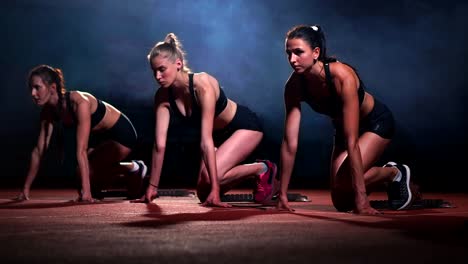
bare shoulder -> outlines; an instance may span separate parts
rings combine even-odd
[[[348,65],[340,62],[335,62],[329,64],[331,75],[340,80],[344,80],[347,78],[353,78],[355,75],[354,69]]]
[[[213,88],[214,88],[220,85],[219,84],[217,80],[211,75],[205,72],[201,72],[199,73],[195,73],[194,76],[194,86],[200,91],[205,91],[206,89]]]
[[[76,91],[70,91],[70,100],[73,104],[90,103],[90,100],[96,100],[96,98],[91,94],[86,92]]]
[[[205,72],[201,72],[197,73],[194,73],[194,81],[203,82],[216,81],[216,79],[211,75]]]

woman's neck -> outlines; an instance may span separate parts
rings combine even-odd
[[[318,61],[313,65],[312,65],[308,71],[304,73],[306,79],[311,79],[309,80],[318,79],[324,79],[324,66],[323,62],[319,61]]]
[[[59,98],[57,93],[52,93],[47,103],[47,105],[48,105],[54,108],[57,108],[59,104]]]
[[[187,72],[185,72],[181,71],[181,72],[177,74],[177,76],[174,82],[171,87],[176,94],[181,94],[188,93],[189,91],[189,76]]]
[[[66,103],[63,97],[61,101],[57,93],[53,93],[55,94],[52,94],[47,104],[46,105],[48,106],[57,114],[64,112],[65,107],[66,109]]]

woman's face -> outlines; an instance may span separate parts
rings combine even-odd
[[[180,70],[182,66],[180,59],[176,59],[173,63],[170,58],[171,57],[161,54],[151,59],[151,67],[153,71],[155,79],[161,87],[166,88],[170,87],[174,82],[177,76],[177,74]]]
[[[286,52],[288,56],[289,63],[296,73],[303,73],[309,70],[315,63],[319,55],[320,48],[312,49],[308,43],[303,40],[299,38],[295,38],[291,39],[287,39],[285,45]]]
[[[52,85],[48,85],[44,83],[41,77],[37,75],[32,75],[30,83],[31,95],[33,99],[34,103],[35,103],[39,106],[42,106],[46,104],[49,100],[51,96],[51,89],[53,89]]]

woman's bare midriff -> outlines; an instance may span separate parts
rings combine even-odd
[[[216,117],[214,121],[213,130],[220,130],[226,127],[233,119],[236,113],[237,109],[237,104],[233,101],[229,99],[228,98],[228,102],[226,108]]]
[[[94,132],[102,130],[106,130],[112,128],[117,122],[120,117],[121,113],[120,111],[111,105],[105,102],[103,102],[106,108],[106,111],[102,120],[95,126],[91,129]],[[85,93],[84,96],[87,97],[91,104],[92,115],[97,109],[97,99],[93,96],[90,94]]]

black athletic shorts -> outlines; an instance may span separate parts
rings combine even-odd
[[[213,138],[216,146],[220,145],[230,137],[235,131],[243,129],[256,131],[263,132],[262,125],[257,115],[247,107],[238,104],[236,113],[233,119],[224,129],[218,130],[213,131]]]
[[[366,132],[371,132],[376,134],[386,139],[390,139],[394,136],[395,130],[395,124],[393,116],[391,111],[387,107],[387,106],[376,99],[374,99],[374,107],[370,113],[360,121],[359,130],[359,136]],[[344,130],[343,125],[341,119],[340,122],[334,122],[335,131],[334,142],[335,140],[335,145],[341,148],[346,149],[346,141],[344,135]]]
[[[108,130],[105,131],[93,132],[90,135],[88,146],[90,148],[94,148],[105,141],[112,140],[117,142],[131,149],[135,147],[137,143],[137,134],[135,129],[129,118],[122,113],[114,126]]]

